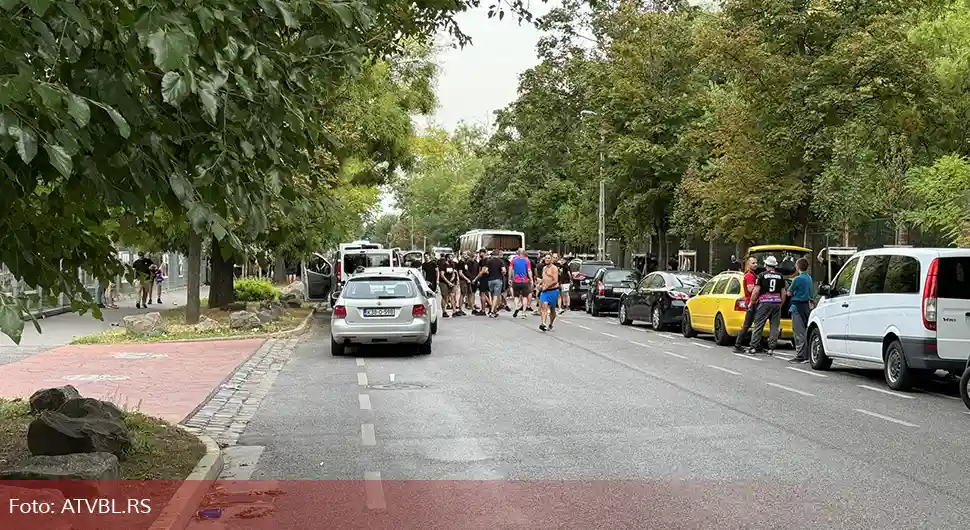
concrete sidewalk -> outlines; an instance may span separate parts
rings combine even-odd
[[[136,309],[134,297],[117,301],[118,309],[102,309],[102,320],[96,319],[90,311],[82,315],[75,313],[67,313],[38,319],[42,333],[38,333],[31,322],[26,322],[21,344],[17,345],[4,335],[0,334],[0,365],[11,363],[49,349],[68,344],[76,338],[110,329],[128,315],[167,310],[185,305],[188,291],[183,288],[162,293],[162,305],[153,304],[146,309]],[[208,286],[202,286],[199,298],[206,298],[208,294]]]

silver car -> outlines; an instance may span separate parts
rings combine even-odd
[[[399,273],[406,274],[413,278],[419,287],[419,293],[423,294],[429,308],[431,323],[431,333],[436,335],[438,326],[439,318],[443,311],[441,306],[440,295],[431,290],[430,286],[425,279],[420,269],[416,269],[408,267],[372,267],[364,269],[363,274],[376,273]]]
[[[342,355],[348,345],[372,344],[413,344],[418,346],[420,353],[426,355],[431,353],[432,345],[431,316],[427,301],[409,274],[398,272],[372,272],[354,275],[346,282],[335,303],[331,319],[331,351],[334,356]]]

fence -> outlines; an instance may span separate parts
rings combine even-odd
[[[28,309],[37,317],[62,313],[70,310],[70,300],[63,294],[59,294],[52,305],[46,294],[42,288],[35,288],[27,285],[22,279],[16,278],[6,265],[0,263],[0,292],[13,296],[24,295],[28,297]],[[186,257],[176,253],[161,253],[150,256],[155,262],[164,265],[163,271],[167,271],[167,278],[163,284],[163,289],[170,290],[184,288],[187,283]],[[117,295],[123,298],[136,294],[137,286],[120,276],[113,279]],[[95,277],[80,267],[77,274],[84,288],[88,290],[92,297],[96,296],[99,282]],[[137,250],[130,248],[118,250],[118,257],[121,262],[129,265],[137,259]]]

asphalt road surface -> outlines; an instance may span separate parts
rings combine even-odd
[[[878,369],[859,369],[838,363],[825,374],[785,362],[794,352],[781,350],[776,358],[738,356],[704,338],[688,340],[675,333],[656,333],[644,325],[620,326],[614,317],[594,318],[577,311],[561,316],[553,332],[540,333],[536,316],[443,319],[430,356],[419,356],[401,348],[355,351],[342,358],[331,357],[326,321],[322,319],[286,365],[238,444],[262,448],[250,471],[253,479],[334,481],[278,485],[285,493],[274,498],[274,527],[328,528],[343,516],[342,527],[431,528],[966,528],[970,520],[970,476],[967,462],[970,419],[953,382],[939,381],[926,392],[889,392]],[[241,528],[261,526],[255,520],[232,525]]]

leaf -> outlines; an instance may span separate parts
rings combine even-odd
[[[252,158],[255,154],[255,150],[253,145],[249,142],[245,140],[242,140],[240,145],[244,153],[247,158]]]
[[[276,5],[280,12],[287,27],[295,29],[300,27],[299,21],[294,16],[288,4],[282,0],[276,0]]]
[[[177,107],[190,93],[188,84],[183,76],[177,72],[173,71],[165,72],[161,84],[163,101]]]
[[[43,17],[47,10],[50,6],[52,0],[24,0],[24,3],[39,17]]]
[[[10,11],[20,3],[20,0],[0,0],[0,7],[6,11]]]
[[[44,148],[48,155],[51,164],[56,169],[65,177],[69,177],[73,170],[73,165],[71,157],[63,147],[57,145],[45,143]]]
[[[29,129],[23,129],[18,125],[13,125],[8,128],[8,133],[11,137],[15,138],[17,151],[21,158],[25,163],[29,164],[36,155],[37,151],[37,139],[34,133]]]
[[[161,70],[166,72],[188,66],[190,55],[195,53],[195,37],[178,28],[158,29],[149,36],[147,44],[153,55],[155,65]]]
[[[33,85],[34,92],[39,95],[44,106],[51,112],[58,112],[62,99],[62,94],[46,83],[38,83]]]
[[[16,345],[20,344],[24,327],[24,324],[19,307],[13,304],[0,305],[0,332],[8,336]]]
[[[336,13],[345,26],[348,28],[352,27],[356,21],[353,8],[348,4],[344,2],[332,2],[330,6],[332,10]]]
[[[100,105],[102,109],[106,111],[118,129],[120,135],[124,138],[128,138],[130,135],[130,128],[127,122],[121,114],[113,108],[107,105]]]
[[[90,119],[90,108],[86,100],[82,97],[75,94],[70,94],[65,97],[68,108],[68,112],[74,119],[78,126],[85,127],[88,123]]]
[[[198,6],[195,10],[196,15],[203,32],[207,32],[211,30],[214,26],[212,21],[213,17],[212,11],[208,8],[203,6]]]
[[[72,2],[68,0],[62,0],[59,4],[60,9],[69,17],[77,23],[84,30],[89,31],[93,29],[93,28],[90,22],[81,10]]]
[[[212,121],[216,120],[218,113],[218,105],[217,90],[212,82],[203,82],[201,89],[197,92],[202,106]]]
[[[227,235],[227,231],[224,226],[220,223],[216,221],[212,221],[209,225],[214,237],[221,242]]]

